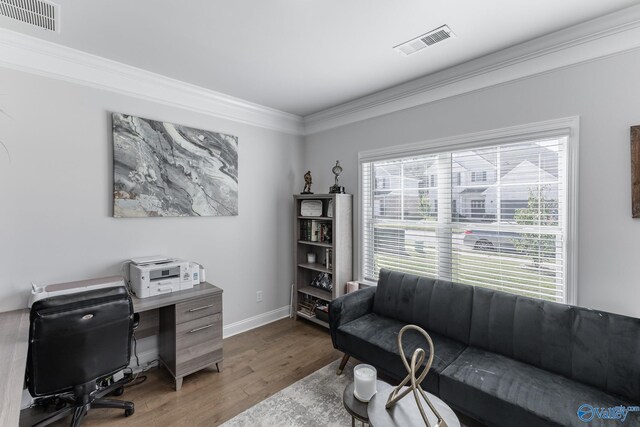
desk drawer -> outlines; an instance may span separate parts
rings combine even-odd
[[[213,315],[207,316],[177,325],[176,336],[176,376],[186,375],[208,365],[222,360],[222,314],[218,313]]]
[[[178,324],[218,313],[220,313],[222,308],[222,300],[221,295],[215,295],[195,299],[179,303],[175,305],[176,315],[176,323]]]

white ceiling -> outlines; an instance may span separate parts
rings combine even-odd
[[[636,4],[638,0],[540,0],[527,2],[508,0],[448,0],[347,0],[201,0],[179,1],[155,0],[57,0],[61,7],[61,33],[51,33],[0,16],[0,26],[276,109],[303,116],[400,84],[572,25]],[[448,24],[457,36],[407,57],[393,50],[394,46],[444,24]]]

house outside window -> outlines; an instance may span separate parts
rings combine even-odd
[[[497,143],[486,141],[481,144],[465,141],[455,144],[455,149],[414,144],[402,156],[395,147],[386,158],[378,149],[370,159],[366,153],[360,153],[361,172],[360,181],[362,190],[360,207],[359,254],[359,280],[374,283],[381,267],[559,302],[575,303],[575,257],[567,243],[574,240],[575,192],[576,182],[572,165],[576,155],[576,140],[571,136],[577,127],[575,120],[569,118],[565,127],[537,132],[535,138],[513,134]],[[401,214],[386,217],[377,215],[373,207],[379,197],[370,185],[378,175],[390,173],[402,179],[403,185],[394,186],[385,196]],[[392,232],[397,236],[395,248],[386,247],[384,253],[377,253],[373,244],[376,235]],[[467,184],[457,177],[465,174],[471,178]],[[425,189],[424,183],[432,184],[436,186]]]
[[[385,189],[389,188],[389,178],[387,177],[377,177],[376,179],[376,183],[375,185],[376,189]]]

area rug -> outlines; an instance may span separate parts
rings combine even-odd
[[[223,427],[243,427],[248,426],[271,427],[341,427],[351,425],[351,418],[344,408],[342,398],[344,389],[353,378],[353,368],[355,364],[350,360],[341,375],[337,377],[336,372],[340,360],[337,360],[313,373],[248,409],[220,426]],[[466,425],[461,422],[461,427]]]
[[[339,364],[339,359],[311,374],[250,408],[223,424],[222,427],[241,427],[250,426],[273,427],[302,427],[347,426],[351,425],[351,418],[344,408],[342,401],[343,390],[353,377],[353,363],[348,363],[341,376],[337,376],[336,371]]]

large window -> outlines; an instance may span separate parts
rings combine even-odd
[[[568,256],[574,208],[568,193],[574,184],[569,171],[573,156],[571,128],[561,128],[532,135],[512,136],[506,141],[490,141],[455,144],[456,149],[445,150],[441,147],[415,146],[403,153],[361,153],[360,280],[375,282],[380,268],[388,268],[560,302],[574,302],[575,295],[567,275],[571,274],[573,258]],[[389,177],[390,185],[382,191],[374,187],[381,177]]]

